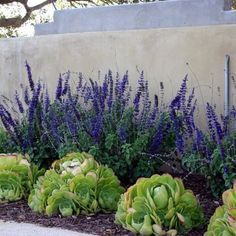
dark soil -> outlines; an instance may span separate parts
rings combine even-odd
[[[49,217],[42,215],[37,214],[32,212],[28,206],[26,201],[22,200],[17,202],[9,203],[0,205],[0,220],[22,222],[33,223],[43,225],[49,227],[58,227],[75,231],[88,233],[100,235],[134,235],[130,233],[114,223],[114,214],[98,214],[94,216],[79,216],[75,217],[63,218],[57,216]],[[191,175],[184,181],[185,187],[192,190],[199,200],[202,207],[204,211],[206,219],[206,224],[200,229],[193,230],[187,234],[189,236],[203,236],[209,219],[214,212],[216,207],[220,204],[212,196],[209,189],[208,190],[206,186],[206,182],[204,178],[196,175]]]

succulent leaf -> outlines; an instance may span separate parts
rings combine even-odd
[[[121,198],[118,204],[118,209],[116,213],[116,223],[120,224],[125,228],[135,233],[138,233],[142,235],[177,235],[177,233],[186,233],[194,227],[199,226],[203,221],[203,213],[197,200],[191,191],[185,190],[182,181],[167,174],[161,175],[155,175],[150,178],[142,178],[137,181],[135,185],[131,186]],[[168,229],[167,232],[163,228]]]
[[[207,231],[204,235],[205,236],[212,236],[210,235],[219,236],[231,236],[236,235],[236,183],[234,183],[233,189],[229,189],[225,191],[222,195],[222,197],[224,205],[217,208],[214,213],[210,220]]]

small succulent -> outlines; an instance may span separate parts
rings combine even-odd
[[[31,192],[28,199],[28,203],[31,209],[36,212],[40,213],[44,213],[46,208],[48,204],[47,202],[49,197],[52,195],[53,191],[57,190],[66,185],[67,178],[64,178],[53,170],[49,170],[47,171],[46,171],[45,175],[38,178],[38,180],[34,186],[33,190]]]
[[[178,233],[185,233],[201,224],[203,220],[203,213],[196,198],[190,190],[186,191],[180,178],[174,178],[168,174],[162,175],[154,175],[150,178],[139,178],[136,183],[128,189],[126,193],[122,195],[121,199],[118,204],[118,209],[116,213],[116,223],[121,224],[126,229],[134,233],[144,235],[163,235],[174,236]]]
[[[52,164],[53,169],[58,173],[62,174],[70,172],[71,173],[74,175],[82,173],[86,173],[90,170],[95,169],[98,167],[98,164],[91,155],[84,152],[82,153],[76,152],[78,153],[71,153],[67,155],[61,159],[56,161]]]
[[[56,214],[56,213],[60,213],[63,216],[70,216],[75,212],[77,212],[77,208],[76,203],[77,203],[76,199],[76,195],[70,192],[67,186],[63,186],[59,189],[55,189],[50,196],[47,201],[46,214],[50,216]]]
[[[120,182],[111,169],[107,167],[98,164],[91,155],[84,153],[72,153],[53,163],[53,169],[47,171],[44,176],[40,177],[34,187],[28,199],[28,203],[32,210],[37,212],[46,214],[50,216],[56,214],[60,214],[63,216],[70,216],[73,214],[89,214],[101,211],[106,212],[110,212],[117,209],[117,202],[119,201],[120,195],[124,192],[124,188],[120,186]]]
[[[223,194],[222,196],[223,202],[223,206],[218,207],[213,215],[210,220],[207,231],[204,235],[205,236],[232,236],[236,235],[236,182],[234,182],[233,189],[226,190]]]
[[[27,196],[34,182],[43,172],[43,170],[39,171],[36,166],[31,166],[26,157],[19,154],[9,154],[11,155],[4,154],[0,154],[0,203],[5,202],[11,201],[15,201]]]
[[[2,203],[10,201],[15,201],[19,200],[23,197],[24,193],[24,189],[23,186],[22,181],[18,174],[15,173],[10,171],[1,171],[0,174],[0,203]]]
[[[81,204],[82,213],[93,213],[101,211],[105,212],[109,212],[113,211],[117,209],[117,203],[120,199],[120,195],[124,192],[124,188],[120,186],[120,182],[111,169],[103,166],[99,166],[98,168],[89,172],[85,175],[79,174],[69,181],[70,190],[77,195],[78,202]]]

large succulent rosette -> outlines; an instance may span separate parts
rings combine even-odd
[[[35,167],[31,167],[26,157],[19,154],[9,154],[11,155],[4,154],[0,154],[0,203],[11,201],[15,201],[27,196],[36,178],[42,173]]]
[[[53,163],[53,169],[47,171],[44,176],[39,178],[32,191],[29,197],[29,205],[33,211],[50,215],[60,214],[63,216],[69,216],[73,214],[93,214],[100,211],[109,212],[116,210],[119,199],[124,190],[120,185],[119,179],[115,176],[113,171],[109,168],[98,164],[91,155],[84,153],[72,153]]]
[[[212,217],[211,217],[207,232],[203,235],[206,236],[235,236],[236,234],[236,181],[233,186],[233,189],[230,189],[224,192],[222,196],[223,202],[223,206],[218,207]]]
[[[134,233],[144,235],[165,235],[174,236],[178,233],[185,233],[201,224],[203,220],[203,214],[200,206],[192,191],[185,189],[180,178],[174,178],[168,174],[162,175],[154,175],[150,178],[141,178],[123,194],[119,203],[115,218],[116,218],[116,223],[121,224],[124,228],[133,232]]]

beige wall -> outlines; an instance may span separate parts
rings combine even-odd
[[[109,32],[81,33],[57,35],[40,36],[31,38],[21,38],[0,40],[0,93],[10,97],[15,90],[17,84],[25,82],[26,78],[26,74],[24,68],[24,61],[27,59],[32,67],[33,74],[36,79],[40,78],[47,82],[50,90],[55,87],[59,72],[64,72],[68,70],[77,72],[81,71],[88,77],[97,78],[97,73],[99,69],[103,75],[109,68],[122,74],[129,69],[130,78],[133,85],[138,78],[138,74],[137,70],[144,70],[145,74],[145,78],[149,80],[152,93],[158,93],[159,89],[159,82],[163,80],[165,87],[165,100],[169,101],[180,84],[185,74],[189,74],[189,87],[196,87],[199,94],[198,99],[200,106],[204,102],[213,100],[223,112],[224,82],[224,56],[228,53],[231,57],[231,71],[233,76],[236,71],[236,25],[224,25],[222,26],[194,27],[128,31],[120,32]],[[231,97],[235,100],[235,91],[231,90]],[[218,87],[220,87],[220,92],[221,96],[219,96]]]

